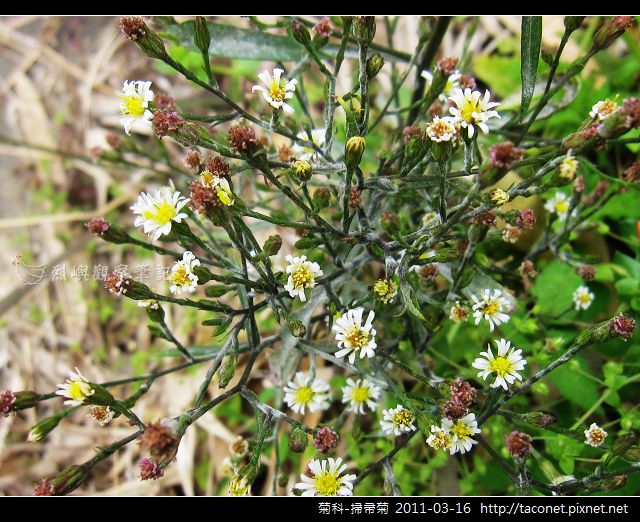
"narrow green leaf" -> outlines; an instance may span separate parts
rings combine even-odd
[[[413,315],[424,321],[426,320],[424,316],[420,311],[417,306],[413,294],[412,287],[407,283],[401,283],[400,291],[401,299],[407,310]]]
[[[537,77],[537,72],[540,54],[542,31],[542,16],[523,16],[521,27],[521,70],[522,92],[520,117],[522,120],[528,109],[533,96]]]

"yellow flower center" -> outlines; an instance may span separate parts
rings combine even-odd
[[[432,442],[432,446],[437,449],[446,449],[450,447],[452,441],[451,436],[444,432],[436,433]]]
[[[480,100],[474,103],[471,99],[465,99],[463,106],[460,111],[461,117],[468,123],[472,123],[476,120],[472,114],[480,112]]]
[[[299,404],[304,405],[308,404],[313,398],[314,394],[313,390],[310,387],[306,386],[298,389],[295,394],[295,402]]]
[[[441,138],[448,133],[452,133],[452,129],[451,129],[450,125],[443,121],[437,121],[439,122],[432,123],[429,128],[430,132],[437,137]]]
[[[452,427],[452,432],[460,439],[464,439],[473,435],[473,433],[467,424],[460,420],[457,420]]]
[[[362,403],[367,402],[370,398],[370,392],[368,388],[364,387],[355,387],[352,394],[353,401]]]
[[[142,97],[136,95],[132,95],[126,96],[122,95],[121,98],[125,106],[123,110],[124,110],[125,114],[130,115],[136,117],[140,117],[144,114],[145,110],[143,106],[143,102]]]
[[[306,266],[302,265],[294,269],[291,275],[293,283],[295,288],[305,287],[313,282],[313,276]]]
[[[186,286],[192,284],[188,274],[185,266],[182,264],[174,268],[170,276],[170,280],[178,286]]]
[[[492,300],[487,300],[485,304],[483,305],[481,309],[482,313],[487,315],[492,316],[498,313],[500,309],[498,303]]]
[[[147,211],[143,214],[146,219],[152,220],[162,225],[163,225],[171,221],[176,215],[176,210],[174,206],[170,204],[165,201],[159,204],[155,205],[155,214],[152,210]]]
[[[355,327],[350,331],[349,331],[345,337],[346,342],[349,343],[350,347],[358,349],[363,347],[367,345],[369,341],[369,333],[365,332],[359,327]]]
[[[215,176],[208,170],[206,170],[201,173],[201,185],[207,188],[213,188],[215,185],[216,176]]]
[[[283,101],[286,95],[286,91],[284,87],[279,83],[275,81],[271,81],[271,86],[269,92],[269,96],[275,101]]]
[[[86,390],[86,383],[78,381],[73,381],[68,388],[69,398],[74,399],[80,399],[86,396],[85,392]]]
[[[606,116],[612,113],[617,107],[617,103],[611,100],[606,100],[599,105],[598,110],[601,116]]]
[[[337,495],[341,485],[341,482],[336,475],[330,472],[323,472],[315,477],[315,485],[316,489],[320,495],[325,496],[335,496]]]
[[[580,294],[579,298],[581,302],[586,304],[590,302],[591,300],[591,298],[589,294],[583,293],[581,294]]]
[[[590,437],[593,445],[600,445],[604,440],[606,438],[603,431],[601,429],[597,428],[598,429],[595,429],[590,432]]]
[[[560,214],[565,214],[568,212],[569,206],[569,202],[565,200],[560,200],[555,203],[556,212]]]
[[[498,376],[503,377],[510,373],[512,366],[508,359],[501,356],[497,356],[494,360],[490,361],[489,365],[491,370],[497,374]]]
[[[413,413],[407,410],[401,410],[393,415],[392,418],[393,423],[398,426],[403,426],[407,427],[410,426],[414,419]]]

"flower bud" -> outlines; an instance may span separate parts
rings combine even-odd
[[[533,426],[540,427],[545,427],[555,423],[557,419],[554,416],[540,412],[533,412],[522,415],[522,419],[523,421]]]
[[[178,430],[173,422],[174,419],[163,419],[163,420],[148,424],[145,428],[144,432],[139,439],[139,443],[142,448],[148,451],[151,455],[157,459],[161,459],[171,457],[177,449],[179,442]]]
[[[630,16],[614,16],[605,22],[595,34],[593,38],[593,47],[601,50],[608,47],[619,37],[624,33],[626,29],[634,23],[634,17]]]
[[[156,480],[164,476],[164,469],[156,462],[145,457],[140,460],[138,464],[139,472],[139,476],[140,480],[144,481],[152,479]]]
[[[352,172],[359,164],[362,158],[366,146],[366,142],[364,138],[360,136],[353,136],[347,140],[345,147],[344,159],[348,171]]]
[[[237,352],[234,350],[227,358],[221,367],[219,371],[218,386],[222,389],[226,388],[233,377],[235,373],[236,366],[237,360]]]
[[[376,24],[374,16],[355,16],[353,22],[353,34],[359,44],[367,47],[373,40],[376,32]]]
[[[60,415],[54,415],[44,419],[32,427],[28,435],[27,442],[37,442],[42,440],[52,431],[57,427],[60,422],[62,418]]]
[[[303,322],[297,319],[293,319],[288,322],[290,332],[294,337],[299,338],[303,338],[306,333],[306,327]]]
[[[371,80],[378,74],[384,65],[385,62],[384,59],[380,53],[376,53],[368,58],[366,66],[368,79]]]
[[[583,22],[586,17],[584,16],[564,16],[564,25],[566,33],[571,33],[580,28]]]
[[[298,453],[303,453],[308,445],[308,441],[307,434],[304,430],[297,426],[291,429],[289,437],[289,447],[293,452]]]
[[[197,48],[204,54],[208,55],[209,51],[210,44],[211,38],[206,19],[202,16],[197,16],[194,21],[194,42]]]
[[[322,210],[330,205],[331,197],[331,193],[330,189],[325,187],[320,189],[316,190],[313,195],[312,200],[314,206],[314,210],[318,211]]]
[[[214,276],[209,269],[201,265],[199,265],[192,268],[192,272],[198,277],[198,284],[205,284],[212,280]]]
[[[282,245],[282,240],[281,236],[275,234],[269,236],[265,242],[263,248],[263,252],[268,256],[274,256],[278,254]]]
[[[308,161],[304,160],[297,160],[292,164],[293,170],[300,180],[307,181],[311,178],[312,174],[312,166]]]
[[[8,390],[2,390],[0,393],[0,415],[8,416],[15,411],[14,406],[16,402],[16,396],[12,391]]]
[[[166,50],[163,42],[159,35],[148,27],[142,18],[138,17],[123,17],[120,22],[120,29],[127,38],[135,42],[142,51],[149,57],[165,60],[170,58]]]
[[[54,477],[42,479],[34,488],[34,494],[40,496],[65,495],[77,489],[88,477],[90,469],[85,466],[72,465],[65,468]]]
[[[292,21],[291,28],[292,34],[295,40],[299,43],[305,47],[309,46],[311,42],[311,36],[307,28],[303,23],[298,20]]]

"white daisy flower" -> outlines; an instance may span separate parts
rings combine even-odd
[[[560,219],[565,219],[569,210],[570,206],[570,199],[564,193],[560,192],[556,192],[554,196],[551,199],[547,200],[544,207],[548,212],[557,214]]]
[[[178,192],[168,187],[164,187],[158,191],[153,196],[148,193],[142,192],[134,206],[130,207],[137,216],[134,222],[134,227],[143,226],[144,232],[148,234],[154,241],[160,238],[160,236],[169,234],[172,227],[172,222],[180,223],[188,214],[179,211],[188,203],[189,199],[185,198]]]
[[[360,354],[360,358],[373,357],[377,346],[375,339],[376,331],[372,325],[375,315],[374,311],[370,311],[364,325],[362,325],[362,320],[364,309],[361,307],[349,310],[337,319],[332,329],[336,332],[336,337],[337,344],[340,349],[334,354],[338,358],[349,356],[349,363],[354,364],[356,357],[358,351]]]
[[[185,251],[182,259],[175,263],[167,277],[167,279],[173,283],[170,287],[170,291],[175,294],[184,293],[194,293],[198,284],[198,276],[193,273],[193,268],[202,264],[191,251]]]
[[[447,418],[442,418],[442,430],[448,433],[452,436],[452,443],[449,451],[451,455],[457,452],[463,454],[471,450],[472,446],[478,442],[471,437],[476,434],[481,432],[477,425],[477,421],[474,413],[469,413],[463,417],[454,421]]]
[[[454,118],[446,117],[441,118],[436,115],[426,128],[426,132],[430,139],[435,142],[446,142],[455,140],[457,136],[457,131]]]
[[[342,388],[343,396],[342,402],[350,404],[347,409],[355,413],[364,414],[367,406],[371,411],[375,410],[376,404],[381,392],[381,388],[366,379],[362,379],[354,380],[348,377],[346,386]]]
[[[595,423],[592,423],[588,429],[584,431],[585,439],[585,444],[589,445],[593,447],[597,447],[601,445],[604,441],[608,434],[601,428]]]
[[[237,496],[241,497],[246,496],[250,496],[250,485],[247,480],[247,476],[239,477],[237,473],[234,474],[229,483],[229,496]]]
[[[297,79],[288,80],[282,76],[284,70],[276,67],[273,71],[273,76],[266,70],[258,75],[259,78],[265,86],[259,85],[255,85],[251,88],[253,92],[260,91],[264,99],[275,109],[281,109],[287,113],[293,113],[294,109],[285,101],[292,98],[296,89]]]
[[[153,115],[148,108],[149,104],[154,98],[154,93],[150,88],[152,81],[125,81],[122,90],[117,93],[120,97],[121,122],[127,135],[129,135],[131,127],[134,123],[139,121],[144,122],[149,126]]]
[[[486,90],[484,96],[478,91],[472,91],[468,87],[464,91],[459,87],[449,99],[455,103],[456,107],[450,107],[449,111],[454,118],[459,122],[462,127],[467,128],[469,138],[472,138],[476,132],[476,126],[486,134],[489,130],[486,121],[494,117],[500,118],[498,112],[492,109],[501,104],[497,102],[490,102],[490,92]]]
[[[569,153],[561,162],[558,168],[560,177],[567,180],[573,180],[577,172],[578,166],[579,164],[576,158]]]
[[[442,449],[446,451],[451,451],[453,443],[453,437],[449,431],[435,425],[431,425],[431,433],[426,441],[429,446],[435,449]]]
[[[484,289],[479,297],[472,295],[471,298],[474,303],[473,308],[473,316],[475,319],[475,324],[478,325],[483,318],[489,323],[490,331],[494,331],[495,326],[508,322],[510,317],[506,312],[509,308],[509,301],[503,295],[502,290],[498,289]]]
[[[492,388],[503,387],[506,391],[508,388],[508,384],[512,384],[517,380],[522,382],[522,377],[518,372],[524,369],[526,362],[521,356],[522,350],[511,347],[511,342],[504,339],[495,340],[498,351],[497,356],[493,355],[490,344],[488,346],[488,352],[480,352],[481,357],[476,358],[472,365],[475,368],[481,370],[477,375],[485,380],[490,374],[495,373],[496,377],[495,381],[490,385]]]
[[[301,160],[312,161],[315,157],[317,153],[315,149],[307,146],[304,146],[296,142],[292,145],[291,150],[296,159]],[[326,129],[321,128],[311,130],[311,142],[318,147],[322,148],[325,143]],[[302,131],[297,133],[296,137],[301,140],[310,141],[306,131]]]
[[[65,401],[64,404],[70,406],[79,406],[83,404],[87,398],[91,397],[96,392],[92,388],[89,382],[81,373],[76,366],[75,371],[69,371],[69,377],[64,384],[59,384],[56,386],[60,389],[55,392],[58,395],[68,398],[69,400]]]
[[[305,414],[307,407],[311,413],[325,410],[329,407],[330,399],[329,391],[330,387],[327,383],[317,378],[312,380],[310,373],[297,372],[292,382],[291,380],[284,389],[285,395],[284,399],[288,406],[296,413]]]
[[[88,416],[95,420],[99,425],[103,427],[107,425],[114,418],[115,412],[108,406],[94,405],[89,408]]]
[[[405,432],[410,432],[416,430],[414,413],[408,410],[401,405],[398,405],[395,409],[383,410],[383,419],[380,421],[382,429],[387,435],[393,435],[398,436]]]
[[[286,273],[289,274],[288,281],[284,288],[292,298],[298,297],[302,302],[306,301],[305,289],[316,287],[316,277],[322,276],[323,272],[318,263],[308,261],[306,256],[294,257],[288,254],[285,258],[289,264],[286,269]]]
[[[576,311],[583,310],[587,310],[591,305],[594,299],[594,295],[587,286],[580,286],[574,291],[573,295],[573,299]]]
[[[340,476],[347,469],[347,465],[343,463],[341,458],[334,459],[330,458],[321,461],[314,458],[308,465],[308,469],[312,474],[311,478],[304,473],[300,475],[302,482],[295,484],[294,489],[303,490],[302,497],[314,496],[353,496],[353,484],[357,475],[351,474]]]
[[[456,90],[460,88],[459,81],[462,76],[460,72],[456,70],[455,72],[448,77],[447,82],[442,92],[439,96],[439,101],[443,103],[443,104],[447,102],[448,98],[454,94]],[[433,82],[433,74],[427,70],[421,72],[421,76],[426,80],[425,85],[427,93]]]
[[[603,120],[607,116],[613,112],[617,107],[617,103],[612,100],[606,99],[600,101],[593,105],[589,115],[592,119]]]

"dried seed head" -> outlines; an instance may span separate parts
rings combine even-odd
[[[315,34],[322,37],[327,38],[331,35],[333,28],[329,17],[325,16],[315,25],[314,30]]]
[[[515,162],[521,160],[524,156],[524,149],[515,147],[513,143],[509,141],[500,143],[494,145],[489,148],[491,162],[495,167],[510,169]]]
[[[451,391],[451,400],[458,402],[468,407],[475,403],[476,400],[477,390],[466,381],[464,381],[458,377],[450,387]]]
[[[583,193],[585,189],[585,180],[584,176],[579,176],[575,179],[574,184],[574,189],[579,193]]]
[[[455,400],[450,400],[443,405],[443,412],[444,416],[451,420],[455,420],[459,419],[464,416],[467,412],[467,407],[459,401]]]
[[[171,109],[164,109],[160,108],[154,112],[152,120],[153,126],[157,137],[161,138],[178,130],[185,122],[178,113]]]
[[[45,477],[35,484],[33,491],[34,495],[39,496],[55,496],[55,489],[49,478]]]
[[[536,221],[536,216],[535,212],[531,209],[524,209],[526,210],[516,212],[515,224],[524,231],[532,230],[535,225]]]
[[[409,142],[412,138],[417,137],[422,137],[422,129],[417,125],[411,125],[403,129],[403,139],[405,144]]]
[[[142,481],[150,480],[151,479],[156,480],[164,476],[164,469],[161,468],[158,463],[145,457],[140,460],[138,464],[139,470],[139,476]]]
[[[155,97],[154,102],[158,107],[158,108],[166,110],[171,111],[175,109],[175,100],[173,97],[163,94],[157,94]]]
[[[420,278],[428,281],[433,282],[439,273],[438,268],[436,263],[430,263],[425,265],[419,270],[418,274]]]
[[[315,448],[322,453],[326,453],[337,447],[340,437],[335,431],[328,427],[322,427],[316,431],[314,435],[314,439],[313,443]]]
[[[293,155],[291,148],[285,144],[282,144],[279,148],[278,152],[278,156],[280,160],[280,161],[288,163],[292,161]]]
[[[206,168],[209,172],[215,176],[220,177],[225,177],[229,175],[230,169],[229,163],[221,156],[213,156],[207,160],[206,164]]]
[[[122,137],[118,134],[114,132],[108,132],[105,138],[107,142],[112,149],[116,150],[121,146],[122,142]]]
[[[362,205],[362,191],[356,187],[352,187],[350,191],[348,204],[350,208],[360,208]]]
[[[533,278],[539,273],[536,271],[535,266],[533,262],[529,260],[524,260],[519,267],[519,271],[522,277]]]
[[[489,227],[494,225],[496,220],[496,214],[491,211],[484,211],[477,216],[471,221],[474,223],[481,224],[485,226]]]
[[[13,411],[13,406],[16,401],[16,398],[12,391],[8,390],[2,390],[0,393],[0,415],[9,416]]]
[[[459,59],[455,58],[446,57],[439,60],[436,65],[436,70],[439,71],[445,75],[448,76],[452,75],[456,70],[457,64]]]
[[[104,287],[112,293],[119,296],[127,293],[128,290],[131,285],[131,280],[124,274],[114,271],[109,274],[105,280]]]
[[[626,127],[631,128],[640,126],[640,99],[636,98],[629,98],[624,100],[621,108],[621,112],[626,116]]]
[[[159,458],[165,457],[172,454],[178,444],[179,440],[172,429],[165,423],[160,421],[147,425],[139,440],[140,446],[148,451],[153,456]]]
[[[142,17],[136,16],[129,16],[120,18],[119,26],[121,31],[127,39],[134,40],[134,41],[146,34],[146,25]]]
[[[258,150],[261,146],[256,137],[254,130],[250,127],[241,125],[236,125],[238,126],[231,127],[228,132],[228,139],[231,146],[236,152],[243,154],[251,154]]]
[[[189,185],[191,191],[189,205],[193,210],[203,215],[207,215],[209,211],[222,205],[222,203],[215,192],[210,188],[203,186],[200,182],[192,181]]]
[[[468,88],[472,90],[475,90],[477,85],[476,82],[475,78],[469,75],[461,75],[459,82],[460,88],[464,90]]]
[[[511,456],[518,459],[522,459],[530,455],[532,447],[531,445],[532,439],[528,434],[514,430],[513,432],[505,436],[505,441],[507,449]]]
[[[577,272],[580,277],[586,281],[592,281],[594,278],[596,273],[596,269],[593,265],[587,264],[583,264],[578,268]]]
[[[612,333],[616,336],[627,338],[632,336],[635,330],[635,321],[621,313],[614,317],[611,321],[611,327]]]
[[[187,166],[193,170],[199,170],[201,165],[201,160],[202,162],[201,156],[199,152],[195,150],[188,150],[185,156],[184,161]]]
[[[85,226],[89,232],[95,236],[101,236],[110,229],[110,223],[103,217],[96,217],[87,222]]]

